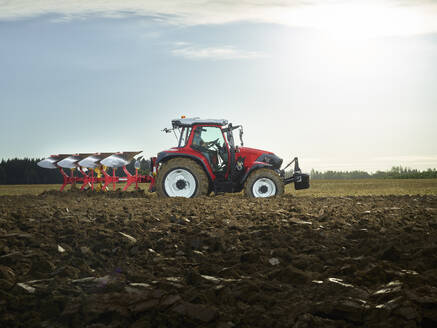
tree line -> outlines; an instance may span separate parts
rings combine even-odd
[[[392,179],[418,179],[433,178],[437,178],[437,169],[428,169],[423,171],[400,166],[396,166],[387,171],[377,171],[373,173],[369,173],[365,171],[356,170],[352,171],[328,171],[322,172],[312,169],[310,175],[312,179],[367,179],[371,178]]]
[[[15,158],[0,161],[0,185],[21,184],[59,184],[63,182],[63,178],[57,169],[48,169],[40,168],[37,164],[41,159],[32,159],[26,158],[22,159]],[[365,171],[353,170],[355,171],[326,171],[322,172],[312,169],[310,174],[312,179],[366,179],[371,178],[394,179],[406,179],[437,178],[437,169],[418,170],[400,166],[397,166],[388,171],[377,171],[374,173],[369,173]],[[148,161],[143,158],[140,162],[141,163],[140,174],[148,174],[148,169],[149,165]],[[126,168],[133,174],[135,171],[134,160]],[[116,175],[121,176],[125,175],[122,168],[116,169]],[[65,169],[66,174],[70,174],[70,170]],[[108,172],[112,172],[111,168]]]
[[[37,164],[41,159],[32,159],[26,158],[22,159],[14,158],[15,159],[2,160],[0,163],[0,185],[25,184],[59,184],[63,183],[63,178],[58,169],[47,169],[39,167]],[[139,173],[142,174],[148,174],[148,162],[144,158],[140,161],[141,167]],[[134,161],[133,161],[127,165],[127,168],[131,174],[135,174]],[[121,167],[116,170],[116,175],[121,176],[126,176]],[[70,169],[64,169],[65,173],[70,174]],[[109,169],[107,172],[112,174],[112,169]],[[80,176],[81,174],[76,171],[75,175]]]

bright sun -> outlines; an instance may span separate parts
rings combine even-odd
[[[420,33],[428,29],[430,25],[435,25],[434,12],[428,12],[419,7],[409,6],[394,6],[382,1],[377,2],[361,3],[353,3],[323,4],[308,6],[302,6],[287,13],[280,13],[282,20],[286,19],[290,25],[313,28],[321,31],[325,34],[334,39],[345,40],[354,40],[365,39],[388,36],[409,35]]]

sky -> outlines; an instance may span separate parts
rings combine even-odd
[[[244,145],[276,152],[286,162],[298,155],[302,170],[386,170],[399,165],[416,169],[437,168],[437,0],[271,0],[223,0],[217,1],[151,0],[147,1],[129,0],[0,0],[0,158],[40,158],[59,153],[100,152],[142,150],[145,157],[176,145],[175,136],[161,132],[177,117],[223,118],[244,126]]]

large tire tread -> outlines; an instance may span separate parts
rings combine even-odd
[[[280,196],[284,194],[284,184],[282,179],[276,172],[271,169],[264,168],[260,168],[255,170],[256,171],[251,172],[244,185],[244,192],[247,197],[252,198],[256,198],[252,192],[252,187],[256,180],[262,178],[266,178],[270,179],[275,183],[276,187],[276,193],[274,197]]]
[[[209,186],[209,180],[205,172],[201,166],[194,161],[190,159],[184,158],[173,158],[162,164],[161,168],[159,169],[156,181],[156,188],[157,194],[161,197],[169,197],[164,189],[164,179],[170,171],[179,168],[185,169],[191,172],[194,176],[197,182],[197,187],[196,191],[191,198],[208,195]]]

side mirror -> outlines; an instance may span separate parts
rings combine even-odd
[[[138,160],[136,160],[134,164],[135,169],[140,169],[141,165],[140,161]]]

